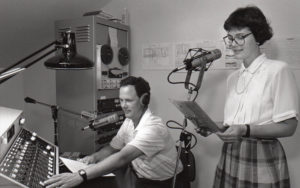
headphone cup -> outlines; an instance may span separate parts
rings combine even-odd
[[[142,100],[143,105],[148,105],[149,103],[150,97],[149,99],[149,94],[147,93],[145,93]]]

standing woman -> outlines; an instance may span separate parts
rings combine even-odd
[[[224,27],[228,35],[224,37],[224,41],[228,48],[232,50],[236,59],[241,59],[243,63],[240,69],[234,72],[228,77],[227,84],[227,97],[224,112],[224,125],[230,126],[225,132],[216,134],[224,141],[221,158],[217,166],[214,183],[214,188],[249,188],[253,187],[260,188],[286,188],[290,187],[290,182],[287,162],[284,150],[277,138],[292,136],[295,132],[299,116],[297,86],[293,75],[285,62],[269,59],[261,52],[260,47],[266,41],[270,39],[273,35],[272,30],[266,18],[259,8],[252,6],[249,6],[235,10],[224,23]]]

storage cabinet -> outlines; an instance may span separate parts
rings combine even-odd
[[[95,67],[91,69],[74,71],[62,70],[56,72],[56,79],[57,105],[65,109],[68,109],[79,113],[85,111],[98,113],[99,118],[103,117],[112,113],[118,113],[121,117],[120,121],[112,125],[107,125],[101,129],[96,131],[89,129],[82,131],[82,127],[88,126],[89,120],[79,117],[63,111],[59,111],[58,116],[58,144],[61,152],[80,152],[83,154],[89,154],[97,150],[110,140],[117,131],[122,120],[122,111],[118,103],[118,89],[120,80],[129,75],[130,58],[129,57],[129,27],[125,25],[100,18],[96,16],[86,16],[81,18],[69,20],[60,20],[55,22],[55,29],[56,39],[60,39],[61,33],[70,30],[75,33],[77,52],[95,62]],[[99,109],[102,105],[106,110]]]

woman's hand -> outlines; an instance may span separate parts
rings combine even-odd
[[[241,137],[246,134],[246,126],[244,125],[230,125],[225,131],[221,133],[221,132],[216,133],[219,137],[221,139],[225,142],[235,142],[240,141]]]
[[[196,128],[195,131],[199,134],[205,137],[206,137],[212,134],[212,132],[210,132],[208,128],[202,127],[204,128]]]
[[[55,175],[47,180],[43,182],[44,186],[44,187],[49,188],[69,188],[74,187],[82,183],[83,182],[83,178],[76,172],[74,173],[64,173],[56,175]]]

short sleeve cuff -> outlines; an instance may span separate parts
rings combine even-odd
[[[123,147],[122,143],[118,141],[119,140],[115,137],[111,140],[110,145],[111,147],[118,150],[121,150]]]
[[[295,111],[288,111],[288,112],[274,116],[273,117],[273,121],[277,123],[278,122],[279,122],[292,118],[297,118],[295,119],[299,120],[299,114]]]

